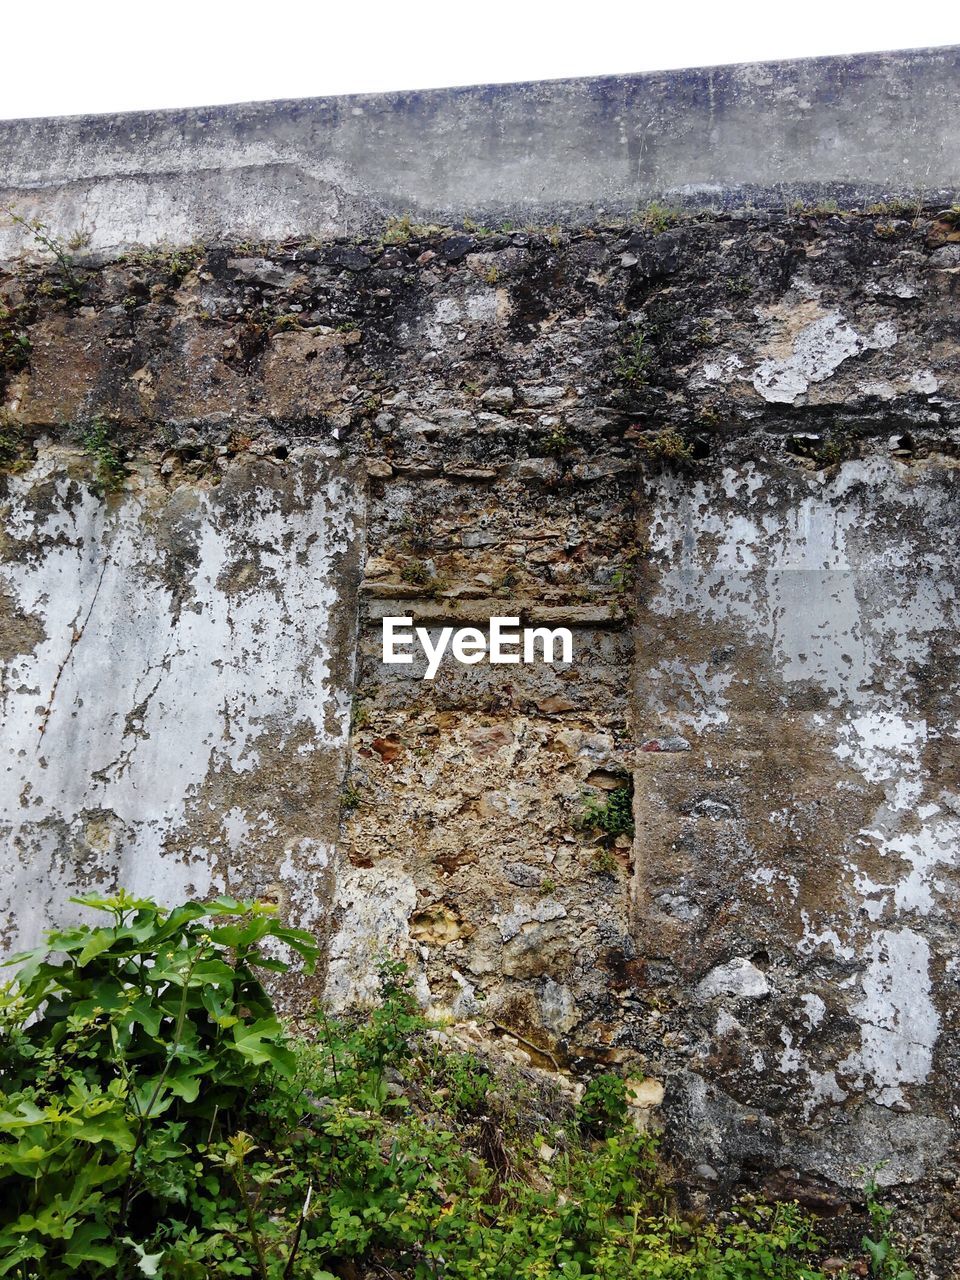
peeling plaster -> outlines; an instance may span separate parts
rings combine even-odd
[[[5,836],[0,874],[14,904],[4,915],[5,942],[12,947],[34,944],[45,924],[69,917],[68,896],[89,887],[118,885],[168,901],[229,886],[268,894],[288,882],[304,918],[317,919],[308,886],[323,899],[322,865],[293,839],[283,809],[250,811],[234,802],[221,813],[209,792],[261,795],[261,773],[275,778],[271,800],[283,804],[275,773],[288,753],[307,747],[325,760],[330,791],[336,793],[347,741],[351,654],[337,651],[352,624],[348,582],[335,567],[354,543],[358,500],[352,485],[321,463],[302,465],[294,479],[277,473],[243,474],[241,496],[228,480],[218,489],[143,490],[106,503],[53,456],[7,482],[6,557],[0,564],[0,581],[18,609],[37,618],[44,635],[33,651],[14,655],[4,664],[0,704],[0,830]],[[237,566],[255,566],[248,586],[236,589]]]
[[[844,361],[865,351],[889,348],[897,342],[897,327],[890,321],[877,322],[868,335],[859,334],[840,312],[833,312],[815,320],[800,330],[787,354],[761,361],[754,371],[752,384],[764,400],[773,403],[796,404],[812,383],[818,383],[830,378]]]

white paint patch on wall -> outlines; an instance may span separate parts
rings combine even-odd
[[[761,361],[753,375],[753,385],[765,401],[776,403],[795,404],[807,391],[811,383],[819,383],[830,377],[845,360],[866,350],[888,348],[897,342],[897,329],[889,320],[877,323],[868,335],[859,334],[838,311],[817,318],[800,330],[787,354]]]
[[[908,1107],[907,1088],[927,1081],[940,1025],[932,991],[930,942],[922,932],[925,918],[945,919],[948,872],[960,847],[960,796],[931,774],[928,752],[957,726],[933,721],[927,708],[955,706],[960,689],[947,685],[939,702],[920,688],[915,673],[937,668],[949,679],[943,644],[954,646],[960,625],[955,548],[958,473],[949,467],[873,459],[846,462],[833,473],[800,472],[759,484],[753,467],[726,470],[710,487],[663,475],[652,482],[651,554],[662,570],[649,610],[675,628],[715,625],[723,642],[746,643],[757,665],[788,687],[802,681],[818,692],[808,724],[838,762],[884,795],[866,828],[851,827],[845,845],[849,881],[837,885],[832,911],[813,919],[797,904],[801,956],[823,951],[848,962],[859,958],[863,970],[849,979],[848,1010],[860,1023],[861,1046],[840,1061],[789,1040],[781,1070],[806,1077],[808,1114],[856,1089],[881,1106]],[[736,659],[713,673],[713,704],[703,700],[704,682],[695,662],[684,676],[690,694],[682,696],[676,660],[654,659],[644,674],[648,708],[658,716],[658,732],[695,732],[694,751],[720,745],[733,726],[731,694],[748,676]],[[753,873],[754,883],[767,883],[762,867]]]
[[[862,997],[851,1010],[860,1021],[861,1046],[839,1064],[839,1071],[861,1087],[868,1086],[876,1101],[886,1106],[897,1104],[909,1110],[901,1086],[925,1081],[931,1071],[934,1047],[938,1038],[939,1018],[931,998],[929,969],[930,949],[926,940],[910,929],[881,931],[871,942],[867,951],[868,965],[861,979]]]
[[[937,635],[954,631],[960,618],[952,537],[956,510],[942,489],[894,462],[847,462],[828,483],[816,475],[797,474],[789,506],[759,486],[752,467],[740,473],[728,469],[721,478],[726,501],[718,502],[702,481],[691,485],[668,476],[658,479],[651,529],[651,556],[663,566],[650,611],[665,617],[689,613],[704,621],[736,626],[753,642],[770,650],[773,665],[784,682],[813,680],[845,714],[838,730],[837,754],[873,781],[916,774],[928,731],[924,720],[908,714],[901,688],[906,667],[928,659]],[[698,720],[703,730],[726,723],[722,688],[712,708],[699,707]],[[891,675],[882,690],[871,688],[881,667]],[[885,528],[878,521],[882,511],[898,513]],[[690,676],[694,690],[702,684],[698,671]]]
[[[305,458],[289,471],[258,462],[212,489],[149,487],[106,502],[66,469],[77,460],[51,452],[26,474],[8,479],[0,583],[18,615],[33,619],[44,635],[31,651],[14,655],[2,668],[0,746],[0,876],[9,904],[0,917],[5,946],[32,945],[48,922],[68,918],[70,894],[119,885],[169,901],[234,885],[262,892],[284,881],[295,888],[299,914],[309,917],[309,892],[326,863],[301,836],[302,819],[269,808],[270,786],[261,781],[261,770],[283,770],[287,752],[322,753],[335,796],[345,757],[352,653],[339,652],[352,635],[355,606],[351,582],[339,566],[358,536],[361,492],[323,458]],[[337,815],[311,818],[335,833]]]
[[[410,947],[409,918],[416,906],[417,890],[412,878],[396,861],[387,860],[372,868],[363,868],[344,863],[337,870],[334,911],[340,925],[329,943],[327,977],[324,998],[325,1005],[336,1013],[352,1005],[372,1004],[376,1000],[378,987],[375,958],[382,953],[404,953]],[[429,993],[421,976],[417,994],[424,1006],[429,1004]]]

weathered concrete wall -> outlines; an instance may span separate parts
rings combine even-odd
[[[960,491],[956,463],[871,457],[810,475],[750,462],[689,486],[665,477],[650,486],[651,567],[638,622],[637,695],[644,732],[686,735],[688,752],[644,756],[637,777],[636,929],[641,948],[667,960],[675,999],[689,998],[694,1054],[675,1082],[674,1105],[707,1112],[696,1139],[703,1159],[714,1165],[777,1154],[844,1185],[864,1167],[888,1159],[883,1179],[915,1181],[925,1160],[949,1164],[950,1122],[924,1086],[956,1075],[956,1009],[948,993],[956,960],[960,799],[955,786],[959,699],[957,572],[954,553]],[[728,1142],[731,1105],[761,1103],[767,1123]],[[716,1092],[703,1097],[703,1076]]]
[[[212,485],[170,484],[149,463],[138,468],[122,497],[103,498],[84,455],[51,446],[5,484],[0,565],[2,698],[0,822],[4,948],[36,945],[51,921],[74,917],[70,894],[121,887],[168,901],[220,892],[273,898],[307,927],[322,929],[330,899],[340,783],[345,769],[362,496],[348,470],[318,450],[302,450],[295,471],[267,458],[229,464]]]
[[[856,205],[887,195],[952,194],[960,184],[960,140],[952,123],[960,52],[950,48],[601,78],[70,119],[0,122],[0,204],[43,219],[65,240],[82,228],[93,248],[225,238],[236,240],[359,234],[392,215],[412,214],[418,221],[562,222],[627,213],[653,198],[685,199],[700,207],[784,204],[791,200],[839,196]],[[18,228],[0,228],[0,259],[29,244]]]
[[[369,995],[381,947],[410,961],[425,1005],[476,1023],[511,1054],[574,1073],[609,1065],[645,1075],[672,1153],[703,1195],[741,1184],[796,1196],[842,1218],[875,1159],[923,1236],[920,1272],[934,1280],[957,1274],[957,739],[960,716],[955,555],[960,447],[960,226],[952,211],[898,199],[899,177],[868,210],[813,206],[691,213],[659,208],[585,225],[495,230],[403,224],[348,240],[194,246],[94,256],[63,269],[26,260],[0,276],[0,583],[7,932],[30,936],[74,888],[120,883],[173,896],[215,887],[275,895],[327,939],[326,997],[340,1007]],[[380,619],[404,612],[433,629],[511,615],[573,629],[573,663],[508,669],[444,663],[435,681],[380,661]],[[880,66],[899,94],[914,63],[924,91],[896,98],[902,130],[938,97],[927,76],[954,66],[950,52],[733,72],[767,90],[819,75],[822,95],[875,92]],[[607,837],[584,819],[586,802],[632,785],[636,836]],[[124,463],[123,492],[103,494],[88,438],[91,423]],[[831,90],[828,67],[849,69]]]

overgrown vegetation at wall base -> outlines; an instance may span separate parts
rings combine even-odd
[[[317,950],[309,935],[282,926],[268,906],[225,899],[168,910],[123,895],[78,900],[109,915],[107,925],[69,927],[49,934],[49,950],[27,954],[0,998],[0,1273],[18,1280],[152,1276],[173,1280],[250,1276],[265,1280],[395,1277],[523,1280],[818,1280],[817,1236],[795,1205],[742,1204],[716,1223],[678,1212],[650,1137],[628,1128],[624,1082],[614,1075],[599,1076],[574,1110],[518,1074],[506,1079],[476,1055],[452,1051],[420,1017],[403,964],[382,962],[380,1004],[363,1018],[334,1022],[319,1009],[312,1038],[294,1039],[277,1020],[258,974],[287,968],[275,952],[298,953],[309,969]]]

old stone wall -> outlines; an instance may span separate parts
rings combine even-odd
[[[217,889],[267,896],[325,937],[325,995],[338,1008],[369,997],[381,950],[405,956],[433,1013],[474,1023],[506,1052],[576,1076],[608,1064],[646,1078],[646,1108],[694,1188],[764,1187],[841,1216],[875,1162],[920,1230],[926,1275],[947,1278],[956,1264],[958,673],[957,565],[960,230],[953,210],[890,198],[875,204],[681,212],[659,204],[583,226],[428,227],[400,217],[353,239],[198,244],[116,254],[75,249],[72,264],[12,261],[0,279],[0,487],[1,830],[5,945],[33,941],[75,891],[119,884],[168,898]],[[505,615],[573,631],[573,662],[509,667],[444,662],[435,678],[381,661],[381,619],[399,614],[436,631]],[[601,831],[589,811],[631,790],[634,830]]]

